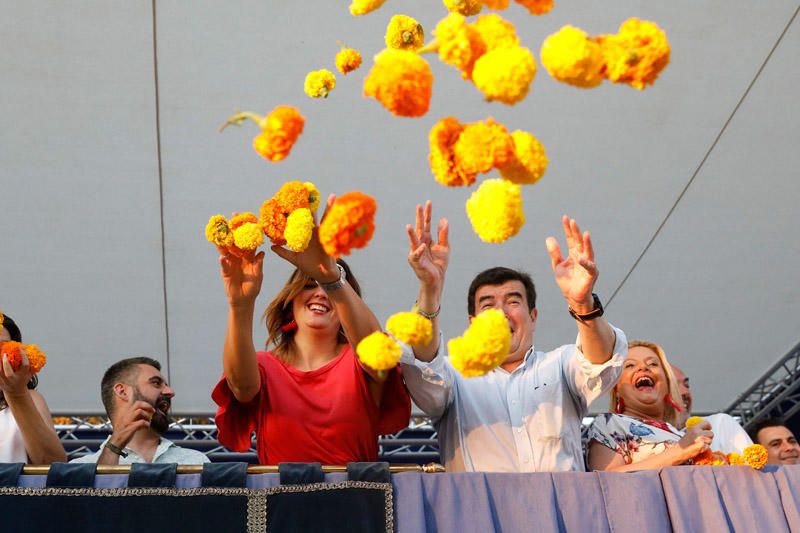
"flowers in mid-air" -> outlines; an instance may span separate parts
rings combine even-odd
[[[261,131],[253,140],[253,148],[259,155],[272,162],[278,162],[286,158],[302,132],[305,124],[305,119],[294,106],[276,106],[267,116],[261,116],[251,112],[241,112],[234,115],[221,127],[220,131],[231,124],[239,126],[246,120],[251,120],[257,124]]]

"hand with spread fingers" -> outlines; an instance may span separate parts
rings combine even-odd
[[[304,273],[318,282],[324,284],[329,284],[339,280],[339,274],[335,258],[328,255],[319,240],[319,227],[317,223],[316,214],[314,214],[314,227],[311,238],[307,247],[303,252],[296,252],[275,244],[271,248],[274,253],[292,264]],[[326,207],[319,221],[323,220],[337,198],[332,194],[327,197]]]
[[[263,279],[263,268],[264,252],[255,253],[251,252],[241,256],[230,253],[220,247],[220,258],[221,274],[230,306],[253,305],[260,291]]]
[[[563,257],[557,240],[553,237],[547,237],[546,244],[551,260],[555,279],[570,307],[578,314],[590,313],[594,308],[592,292],[599,273],[595,263],[594,252],[590,236],[588,230],[582,234],[576,221],[564,215],[562,221],[568,247],[568,256]]]
[[[409,264],[414,271],[423,286],[437,296],[441,294],[448,265],[450,250],[448,238],[448,220],[443,218],[438,221],[438,242],[434,242],[431,233],[431,219],[432,207],[431,202],[427,201],[423,210],[422,205],[417,205],[415,227],[405,226],[409,237],[410,247],[408,258]]]

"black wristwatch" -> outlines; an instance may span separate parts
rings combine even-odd
[[[577,314],[571,307],[568,307],[568,311],[571,316],[576,320],[582,322],[586,322],[600,317],[604,315],[604,310],[599,298],[597,294],[592,293],[594,309],[590,312],[582,315]]]

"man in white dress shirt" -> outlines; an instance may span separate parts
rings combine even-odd
[[[168,414],[174,392],[160,371],[160,362],[146,357],[134,357],[117,362],[106,371],[101,382],[101,394],[103,403],[113,427],[113,432],[101,446],[99,451],[70,461],[79,463],[92,462],[105,465],[144,463],[202,464],[210,461],[205,455],[198,451],[180,447],[161,436],[169,427]]]
[[[546,240],[555,278],[578,329],[577,344],[566,345],[549,352],[534,351],[533,336],[538,316],[535,299],[535,287],[527,274],[501,267],[490,269],[479,274],[472,283],[468,295],[469,320],[488,308],[502,310],[509,322],[512,336],[510,352],[500,367],[481,377],[463,378],[440,351],[441,341],[437,316],[449,257],[448,226],[444,219],[439,222],[437,243],[431,236],[431,207],[429,201],[424,208],[417,206],[416,228],[407,226],[410,242],[409,263],[420,281],[417,306],[421,315],[431,317],[434,327],[434,340],[426,347],[405,350],[402,359],[404,379],[415,403],[430,416],[438,432],[442,459],[448,471],[487,471],[506,472],[583,471],[584,463],[581,442],[581,421],[590,403],[615,385],[627,352],[627,342],[623,332],[605,321],[599,299],[592,291],[598,275],[589,233],[582,234],[576,222],[566,217],[562,220],[569,250],[564,258],[557,242],[552,236]]]

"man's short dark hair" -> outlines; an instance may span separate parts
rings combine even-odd
[[[758,434],[762,429],[770,427],[786,427],[789,429],[785,422],[779,418],[769,418],[760,420],[750,426],[748,433],[751,439],[754,443],[758,443]]]
[[[533,310],[536,306],[536,292],[534,284],[531,278],[527,273],[521,272],[505,267],[495,267],[486,270],[480,273],[475,277],[470,285],[468,293],[468,314],[475,317],[475,294],[480,287],[488,285],[500,285],[509,281],[519,281],[525,286],[526,297],[529,311]]]
[[[120,361],[114,364],[106,370],[101,381],[101,396],[104,407],[108,416],[112,415],[114,408],[114,393],[113,388],[116,383],[125,383],[131,385],[138,373],[137,365],[146,365],[151,366],[160,371],[161,367],[160,363],[156,360],[148,357],[132,357]]]

